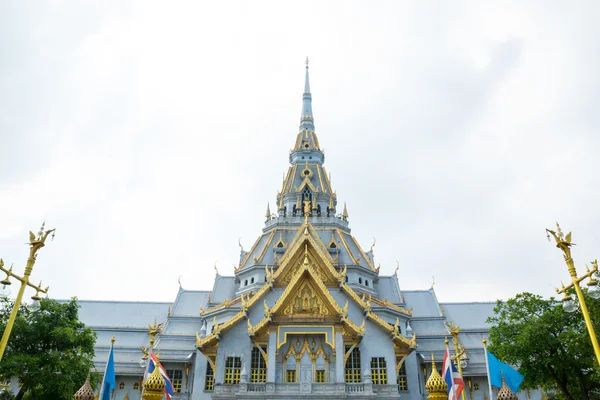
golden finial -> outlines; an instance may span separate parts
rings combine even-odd
[[[270,220],[271,216],[270,207],[269,201],[267,204],[267,207],[265,217],[268,219],[266,220]]]
[[[217,267],[217,261],[215,261],[214,266],[213,266],[216,273],[216,276],[219,276],[219,273]]]
[[[562,250],[564,254],[565,260],[571,261],[571,252],[570,247],[574,245],[571,241],[571,231],[565,237],[557,221],[557,232],[551,231],[553,230],[546,229],[547,235],[548,240],[550,241],[550,233],[554,238],[556,243],[556,247]]]
[[[115,336],[112,336],[111,341],[111,345],[113,345],[113,347],[116,340]]]
[[[377,238],[373,237],[374,240],[372,246],[371,246],[369,251],[372,253],[374,248],[376,244],[376,239]]]
[[[241,243],[241,238],[242,237],[238,238],[238,244],[240,248],[240,252],[243,253],[244,251],[243,247]]]
[[[268,266],[265,266],[265,271],[267,282],[269,284],[273,282],[273,272],[270,270],[269,270]]]
[[[91,386],[90,379],[90,374],[89,371],[85,382],[82,386],[75,394],[73,397],[74,400],[93,400],[94,398],[94,392]]]
[[[431,400],[435,400],[448,399],[447,388],[448,388],[447,384],[441,377],[437,371],[435,364],[434,355],[432,351],[432,370],[430,375],[426,383],[425,388],[429,394],[428,399]]]
[[[454,320],[453,322],[452,320],[450,324],[446,323],[445,325],[446,325],[449,331],[452,335],[456,335],[459,334],[460,330],[460,326],[455,324]]]
[[[346,221],[349,215],[348,214],[346,202],[344,202],[344,207],[342,217],[343,220]]]
[[[397,263],[397,265],[395,271],[394,275],[395,274],[396,276],[399,269],[399,263],[400,262],[396,261]]]
[[[146,381],[143,386],[144,389],[143,400],[162,400],[164,395],[164,391],[166,387],[166,383],[160,372],[160,368],[157,366],[150,375]],[[160,351],[157,355],[157,361],[159,361],[160,357]]]
[[[518,400],[518,398],[507,385],[503,373],[502,375],[502,386],[499,391],[498,394],[497,399],[500,400]]]
[[[157,324],[157,321],[155,317],[154,324],[152,325],[148,325],[148,329],[150,338],[150,347],[154,349],[154,344],[156,335],[161,332],[162,327],[164,323]]]

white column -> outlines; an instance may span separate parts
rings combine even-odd
[[[190,389],[191,393],[203,393],[205,383],[206,373],[206,367],[207,361],[204,355],[198,350],[196,350],[194,366],[192,387],[191,385]]]
[[[267,368],[267,382],[274,383],[276,378],[276,362],[277,340],[277,334],[276,330],[271,330],[269,333],[269,338],[267,352],[268,365]]]
[[[343,340],[343,337],[341,329],[336,329],[335,333],[336,369],[336,383],[344,383],[345,379],[344,377],[345,369],[344,354],[345,356],[345,348]]]

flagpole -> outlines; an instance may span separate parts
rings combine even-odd
[[[452,363],[452,357],[450,356],[449,349],[449,343],[447,338],[445,339],[446,349],[445,361],[444,359],[445,362],[447,358],[447,362]],[[454,385],[452,385],[451,390],[450,388],[452,395],[452,400],[458,400],[456,395],[456,391]],[[450,371],[452,371],[452,367],[450,367]],[[455,378],[451,377],[452,380]]]
[[[106,377],[106,373],[108,368],[108,364],[110,360],[110,355],[113,350],[115,339],[114,335],[111,340],[111,346],[109,351],[109,355],[107,359],[107,362],[105,367],[105,371],[100,390],[99,399],[102,399],[102,397],[104,393],[104,384]]]
[[[494,399],[493,398],[493,392],[491,382],[491,378],[490,374],[489,367],[487,352],[487,340],[484,336],[483,341],[484,349],[484,353],[486,365],[486,369],[488,380],[488,386],[489,388],[490,400]]]

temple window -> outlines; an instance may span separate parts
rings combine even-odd
[[[361,374],[360,361],[360,353],[359,348],[355,347],[350,354],[346,361],[345,370],[345,379],[346,383],[360,383],[362,378]],[[346,346],[346,352],[349,352],[350,346]]]
[[[253,284],[255,280],[254,276],[253,278],[252,276],[250,283]]]
[[[361,283],[362,285],[362,278],[359,277],[358,281],[360,285]]]
[[[308,187],[305,187],[302,193],[302,197],[303,201],[308,200],[312,203],[312,193]]]
[[[247,278],[244,282],[244,286],[247,286],[248,285],[248,281]]]
[[[266,363],[263,356],[258,348],[254,347],[252,350],[251,361],[251,365],[250,382],[255,383],[262,383],[266,382]],[[263,351],[265,350],[263,346]]]
[[[321,370],[316,370],[315,382],[318,383],[324,383],[325,381],[325,370],[319,369]]]
[[[173,388],[176,393],[180,393],[181,391],[182,385],[183,371],[178,369],[177,370],[167,369],[166,371],[169,378],[173,386]]]
[[[214,386],[214,371],[210,363],[210,362],[207,361],[206,373],[205,386],[205,391],[212,391]]]
[[[125,384],[124,382],[120,382],[119,385],[119,389],[123,389],[125,388]]]
[[[365,285],[368,286],[369,286],[369,282],[366,278],[365,280]]]
[[[329,247],[331,248],[335,248],[333,249],[337,248],[336,244],[333,242],[332,242]]]
[[[372,380],[373,384],[377,384],[386,385],[387,383],[387,373],[386,362],[384,357],[373,357],[371,360],[371,372]]]
[[[398,373],[398,380],[399,390],[406,391],[408,390],[407,380],[407,376],[406,372],[405,363],[403,363]]]
[[[241,366],[241,357],[227,357],[225,365],[225,379],[224,384],[239,384],[240,380]]]
[[[348,277],[346,274],[345,279],[346,284],[348,281]]]
[[[139,390],[140,384],[139,386],[139,382],[135,382],[133,386],[134,391],[135,390]]]
[[[286,382],[291,383],[297,382],[296,381],[296,371],[294,370],[287,370],[286,373]]]

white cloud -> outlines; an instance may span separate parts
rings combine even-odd
[[[595,48],[597,4],[592,1],[549,8],[544,4],[453,3],[451,7],[392,2],[379,4],[305,2],[294,5],[271,2],[247,4],[183,2],[168,5],[143,1],[79,7],[69,3],[45,3],[43,7],[9,6],[0,15],[2,60],[0,64],[0,105],[0,214],[0,248],[5,262],[24,260],[26,232],[45,219],[57,230],[57,239],[42,251],[33,277],[49,283],[54,297],[173,300],[179,274],[185,287],[211,289],[215,259],[222,274],[230,273],[238,258],[237,237],[248,248],[260,232],[266,202],[274,200],[297,128],[305,56],[309,54],[317,131],[340,199],[348,202],[353,231],[366,248],[377,237],[376,257],[385,273],[392,273],[398,259],[403,289],[428,288],[434,274],[440,301],[492,300],[528,290],[547,295],[567,276],[560,253],[545,241],[543,229],[558,219],[575,234],[577,263],[591,259],[600,235],[595,232],[599,178],[596,172],[598,64]]]

